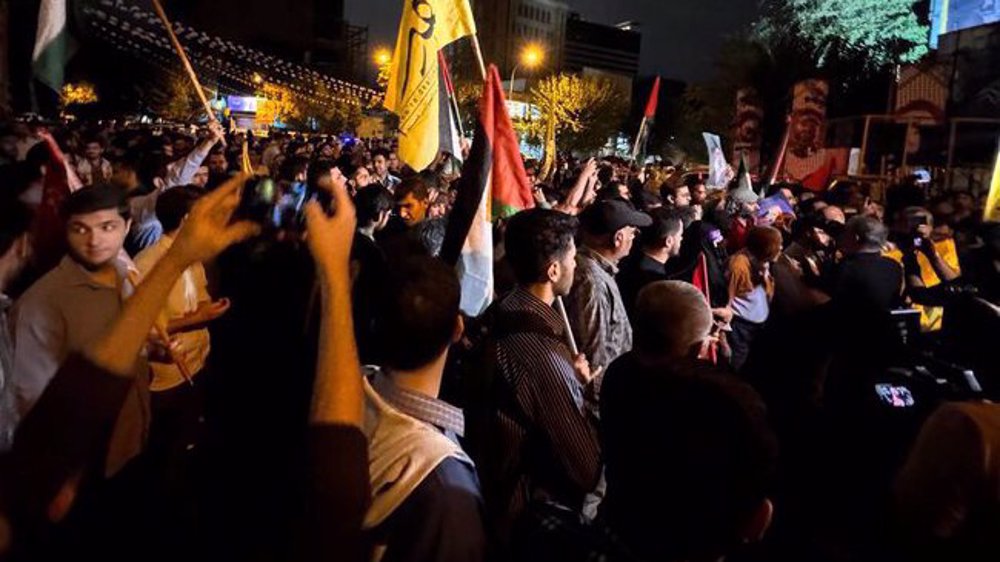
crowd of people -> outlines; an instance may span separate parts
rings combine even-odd
[[[0,133],[0,560],[127,559],[469,561],[986,560],[1000,550],[1000,474],[990,452],[1000,441],[1000,371],[988,342],[1000,319],[1000,224],[981,223],[978,198],[966,192],[935,193],[922,177],[902,178],[879,199],[868,184],[845,180],[820,193],[786,181],[756,189],[748,174],[735,174],[728,186],[709,186],[698,169],[563,155],[545,179],[538,161],[524,161],[535,205],[494,223],[494,303],[476,318],[460,311],[462,284],[454,266],[439,258],[462,181],[457,159],[444,153],[425,171],[412,171],[396,157],[393,140],[290,134],[225,133],[221,127],[164,129],[116,124],[40,125],[14,122]]]

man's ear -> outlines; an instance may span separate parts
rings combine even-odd
[[[561,264],[556,261],[551,261],[546,271],[547,277],[547,282],[555,282],[558,278],[560,274],[561,270]]]
[[[753,543],[761,541],[772,522],[774,511],[774,507],[771,501],[766,497],[751,516],[744,526],[742,536],[745,542],[749,543]]]
[[[463,315],[459,314],[456,319],[455,330],[452,339],[452,343],[457,343],[462,339],[464,332],[464,320]]]

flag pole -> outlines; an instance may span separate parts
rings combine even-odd
[[[193,376],[185,363],[171,347],[171,340],[165,324],[162,318],[158,318],[153,327],[158,338],[162,341],[164,346],[171,361],[177,368],[182,377],[189,386],[194,386]],[[130,269],[127,276],[134,289],[139,286],[140,280],[137,273]]]
[[[647,118],[644,116],[641,122],[639,131],[635,140],[632,153],[632,161],[634,164],[638,156],[639,148],[639,144],[642,138],[643,133],[647,123]]]
[[[192,84],[202,104],[210,122],[218,123],[216,118],[209,102],[193,68],[190,61],[178,39],[168,18],[159,0],[152,0],[153,7],[157,15],[163,24],[166,30],[170,40],[181,61]]]
[[[478,33],[471,35],[473,50],[476,57],[483,81],[485,82],[487,75],[486,68],[483,57],[480,44],[478,37]]]
[[[780,148],[768,181],[768,186],[775,184],[777,180],[777,176],[784,163],[785,157],[790,139],[791,117],[787,115],[786,120],[786,128]]]

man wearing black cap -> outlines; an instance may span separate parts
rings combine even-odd
[[[651,282],[668,280],[665,265],[670,258],[679,254],[683,237],[683,224],[676,212],[665,208],[651,210],[652,224],[640,230],[641,249],[624,261],[617,277],[617,282],[629,317],[633,319],[633,312],[639,291]]]
[[[589,358],[592,373],[598,373],[619,356],[631,349],[632,333],[624,302],[614,277],[618,272],[618,261],[629,255],[638,228],[651,226],[653,220],[647,215],[635,210],[629,202],[616,200],[598,202],[587,208],[581,215],[579,238],[582,244],[578,254],[575,280],[567,301],[567,310],[579,350]]]

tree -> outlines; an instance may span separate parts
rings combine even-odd
[[[190,122],[196,119],[205,111],[188,78],[180,73],[167,73],[158,77],[147,91],[149,108],[159,116],[177,122]]]
[[[804,53],[820,69],[848,64],[869,71],[876,71],[891,65],[916,62],[927,53],[928,28],[920,23],[913,9],[915,2],[911,0],[770,0],[764,3],[764,16],[754,24],[752,37],[762,45],[783,47],[790,45]]]
[[[521,131],[529,136],[543,141],[545,154],[540,177],[547,178],[554,165],[557,147],[575,151],[593,151],[603,146],[609,137],[620,129],[627,112],[627,98],[615,84],[607,79],[565,74],[559,74],[541,80],[531,91],[531,101],[539,110],[541,117],[536,121],[526,121],[520,124]]]

